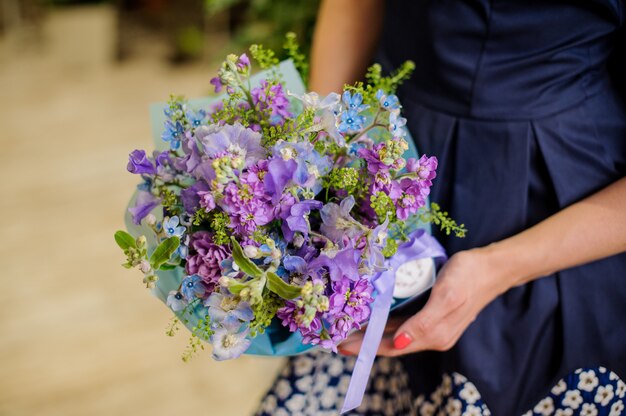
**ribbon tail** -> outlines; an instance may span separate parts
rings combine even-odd
[[[388,318],[393,297],[392,296],[393,280],[395,280],[395,270],[383,272],[383,274],[377,279],[383,282],[391,280],[391,285],[384,285],[388,288],[378,294],[375,302],[372,303],[372,310],[370,320],[366,329],[361,348],[351,378],[344,402],[341,410],[341,414],[357,408],[361,404],[367,385],[375,357],[383,335],[385,326]],[[391,286],[391,290],[387,287]]]

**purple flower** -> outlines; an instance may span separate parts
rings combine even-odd
[[[201,297],[205,296],[206,289],[204,285],[200,276],[196,275],[192,275],[184,278],[181,284],[181,288],[180,290],[182,294],[188,302]]]
[[[213,192],[208,191],[201,191],[197,193],[200,198],[200,206],[206,210],[208,212],[216,208],[215,199],[212,193]]]
[[[412,158],[408,159],[406,167],[408,172],[416,173],[418,178],[424,181],[432,181],[436,176],[436,170],[438,165],[438,161],[436,157],[427,157],[426,155],[422,155],[419,160]],[[432,185],[432,183],[428,183],[428,187]]]
[[[396,207],[396,214],[399,219],[406,220],[411,215],[416,213],[419,209],[425,205],[427,197],[430,191],[429,185],[417,180],[405,178],[400,181],[400,188],[402,192],[400,197],[394,200]]]
[[[330,276],[331,280],[334,281],[341,279],[343,277],[347,277],[353,280],[357,280],[359,277],[359,273],[358,268],[361,255],[360,251],[351,247],[347,247],[334,253],[332,257],[326,254],[321,254],[310,262],[309,268],[317,271],[326,270]]]
[[[379,272],[385,270],[384,261],[384,256],[382,252],[386,244],[389,220],[387,218],[384,223],[379,225],[368,233],[367,242],[367,256],[366,256],[368,267],[374,272]]]
[[[253,312],[248,302],[244,302],[232,295],[213,292],[204,303],[207,308],[212,323],[220,326],[233,327],[238,326],[242,321],[247,322],[251,321],[254,317]]]
[[[282,84],[269,84],[266,80],[262,80],[260,86],[251,90],[251,94],[254,105],[261,111],[269,110],[272,124],[279,124],[285,119],[293,116],[289,109],[289,101],[283,91]]]
[[[227,246],[218,245],[214,243],[210,233],[206,231],[197,231],[191,235],[189,245],[189,253],[187,257],[186,270],[187,274],[194,274],[200,276],[206,286],[208,291],[212,292],[218,283],[221,273],[220,263],[224,260],[230,257],[230,251]]]
[[[321,201],[311,200],[305,200],[291,206],[289,214],[282,223],[282,227],[283,235],[287,242],[291,242],[295,232],[301,232],[307,239],[310,229],[310,225],[308,220],[308,216],[312,210],[322,208],[323,204]]]
[[[200,193],[209,191],[209,185],[205,182],[203,180],[199,180],[188,188],[182,190],[180,194],[183,205],[187,213],[192,214],[197,210],[200,205]]]
[[[220,78],[219,77],[215,77],[210,80],[210,84],[211,84],[214,86],[216,94],[222,91],[224,85],[222,83]]]
[[[140,224],[142,219],[146,217],[152,210],[160,204],[161,200],[153,195],[149,192],[145,191],[139,191],[136,199],[134,207],[128,209],[132,216],[134,224]]]
[[[168,307],[170,307],[174,312],[178,312],[184,309],[188,304],[188,303],[183,296],[179,291],[174,290],[169,292],[166,303]]]
[[[332,289],[333,293],[330,297],[330,309],[328,312],[329,319],[333,317],[329,333],[334,342],[339,342],[344,339],[353,328],[360,329],[362,323],[366,321],[370,317],[371,309],[370,304],[375,300],[372,296],[374,288],[368,279],[360,279],[355,282],[345,277],[340,280],[332,283]]]
[[[156,174],[156,169],[154,165],[147,157],[145,151],[141,150],[135,150],[129,154],[129,161],[127,166],[127,170],[131,173],[136,174]]]
[[[261,134],[243,126],[239,122],[232,125],[224,125],[216,130],[199,138],[204,148],[204,152],[208,157],[213,159],[228,156],[232,158],[239,158],[244,161],[243,166],[246,167],[253,165],[265,157],[266,151],[261,145]]]
[[[219,361],[237,358],[243,354],[249,347],[251,342],[247,337],[249,331],[246,328],[244,331],[238,332],[232,329],[227,329],[223,327],[217,327],[209,339],[213,347],[212,355],[213,359]]]
[[[246,70],[250,68],[251,64],[249,59],[245,53],[243,53],[239,58],[236,65],[239,71],[245,72]]]

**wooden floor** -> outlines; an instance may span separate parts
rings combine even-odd
[[[147,103],[164,99],[171,91],[194,96],[208,90],[211,67],[198,65],[174,70],[147,58],[119,66],[111,63],[113,17],[110,10],[100,7],[53,13],[47,21],[41,46],[24,48],[20,41],[2,38],[0,46],[0,256],[2,269],[0,295],[0,415],[181,415],[249,415],[280,366],[281,360],[246,357],[231,362],[217,363],[206,352],[187,365],[179,359],[188,338],[182,333],[172,340],[163,334],[171,313],[142,288],[140,273],[121,268],[122,254],[113,242],[112,233],[122,226],[123,209],[137,179],[124,170],[128,151],[150,146]]]

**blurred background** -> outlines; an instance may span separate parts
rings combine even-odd
[[[310,40],[318,1],[310,0],[132,0],[126,1],[0,0],[0,188],[2,286],[0,297],[0,415],[169,415],[187,412],[210,415],[249,415],[280,368],[281,359],[246,357],[230,362],[213,362],[206,350],[188,364],[180,361],[189,335],[183,330],[173,339],[164,335],[171,313],[142,286],[140,273],[122,269],[123,255],[112,239],[114,231],[123,227],[123,210],[138,180],[126,171],[127,154],[135,148],[151,148],[148,104],[166,99],[170,93],[198,97],[209,92],[209,81],[226,52],[240,53],[252,42],[279,48],[287,31],[295,31],[306,47]]]

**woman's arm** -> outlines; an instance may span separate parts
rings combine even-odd
[[[383,0],[323,0],[320,9],[313,39],[311,63],[310,89],[322,95],[341,91],[346,83],[351,84],[362,78],[372,58],[382,26]]]
[[[566,208],[536,225],[516,235],[485,247],[460,252],[453,256],[441,271],[427,304],[422,310],[395,329],[391,324],[390,331],[396,330],[394,338],[384,338],[378,354],[392,356],[425,350],[447,350],[453,346],[482,309],[496,297],[510,288],[558,271],[626,251],[626,178],[622,178],[599,192]],[[356,334],[340,345],[342,353],[351,354],[359,352],[362,334]]]

